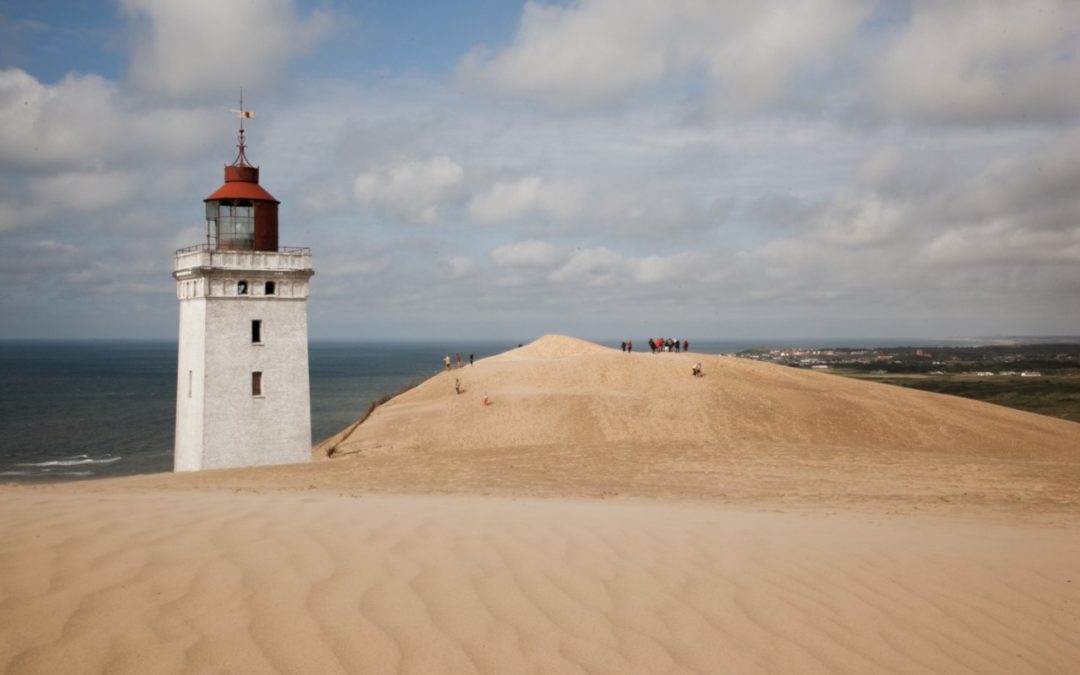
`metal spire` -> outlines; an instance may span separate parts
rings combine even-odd
[[[235,166],[251,166],[246,157],[245,151],[246,149],[244,124],[244,120],[254,117],[254,111],[248,110],[244,108],[243,97],[243,92],[241,87],[240,94],[240,102],[239,109],[230,110],[239,117],[240,123],[238,137],[238,154],[236,159],[233,164]]]

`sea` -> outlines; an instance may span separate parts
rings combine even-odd
[[[177,344],[169,341],[0,341],[0,482],[31,483],[68,481],[172,471],[174,433]],[[441,372],[445,355],[474,353],[478,359],[512,349],[523,340],[470,342],[369,342],[313,341],[309,346],[312,435],[315,444],[355,422],[373,402]],[[692,340],[690,350],[702,353],[731,353],[755,347],[817,347],[895,346],[916,344],[911,340],[757,340]],[[645,349],[646,338],[634,341],[637,351]],[[919,345],[935,345],[942,341],[922,340]],[[619,348],[619,343],[598,341]]]

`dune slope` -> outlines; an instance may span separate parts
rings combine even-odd
[[[693,354],[629,354],[563,336],[547,336],[529,345],[477,362],[475,366],[444,372],[383,405],[334,447],[334,463],[343,476],[355,472],[409,491],[423,484],[441,491],[476,490],[591,496],[615,494],[784,502],[872,503],[896,508],[1019,505],[1037,510],[1074,511],[1080,506],[1080,425],[975,401],[722,356]],[[692,377],[691,368],[701,361],[705,376]],[[465,391],[455,394],[455,380]]]
[[[777,443],[854,448],[891,449],[899,452],[932,451],[966,454],[1045,458],[1072,453],[1080,444],[1080,425],[960,398],[847,379],[817,372],[712,355],[624,353],[568,337],[548,336],[525,347],[478,362],[475,367],[444,372],[382,406],[338,447],[337,454],[422,448],[437,452],[466,448],[609,443],[709,443],[720,447],[751,443]],[[701,361],[706,376],[693,378],[690,370]],[[480,402],[486,392],[492,404],[486,407]],[[455,379],[466,391],[456,395]]]

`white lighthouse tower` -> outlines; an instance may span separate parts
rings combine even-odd
[[[207,224],[206,243],[176,251],[173,271],[180,307],[176,421],[174,470],[185,471],[310,461],[311,441],[307,322],[307,301],[312,270],[310,249],[278,246],[278,201],[259,185],[259,168],[249,164],[245,154],[243,119],[251,116],[241,101],[238,155],[233,163],[224,167],[225,184],[204,200]]]

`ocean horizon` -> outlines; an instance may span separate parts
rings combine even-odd
[[[172,471],[177,342],[161,340],[0,340],[0,481],[25,483],[72,480]],[[442,371],[444,355],[482,358],[514,348],[526,340],[371,341],[313,340],[309,345],[312,439],[314,445],[356,421],[373,402]],[[989,340],[1047,340],[1047,338],[898,338],[716,339],[690,340],[691,351],[710,354],[735,352],[758,347],[880,347],[957,345]],[[633,338],[636,351],[645,351],[648,337]],[[620,340],[593,340],[618,349]]]

